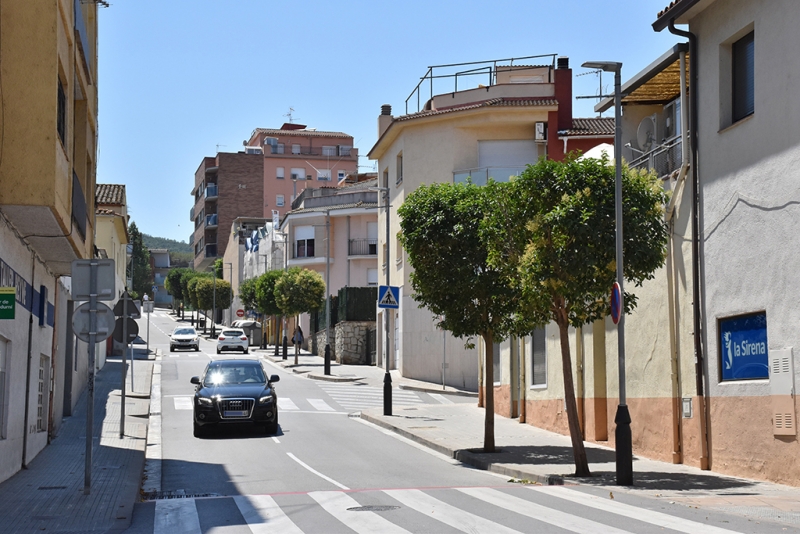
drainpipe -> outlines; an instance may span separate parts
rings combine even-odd
[[[49,390],[48,423],[48,437],[47,442],[49,445],[55,433],[54,424],[54,403],[56,376],[57,369],[56,364],[58,348],[58,321],[56,320],[58,312],[58,306],[59,302],[58,297],[59,292],[58,277],[55,281],[53,301],[54,299],[54,312],[55,314],[51,346],[51,365]],[[43,305],[47,306],[46,301]]]
[[[31,309],[29,319],[27,354],[26,386],[25,401],[24,426],[22,450],[22,469],[27,469],[27,449],[29,426],[29,417],[30,397],[31,387],[30,389],[31,374],[32,346],[33,312],[33,303],[31,299],[30,305]],[[35,254],[32,250],[31,279],[31,287],[34,288],[35,262]]]
[[[693,177],[692,182],[692,253],[693,287],[693,319],[697,397],[699,404],[698,408],[701,437],[701,449],[700,468],[706,470],[710,469],[710,459],[706,394],[704,390],[705,376],[705,363],[702,340],[703,333],[701,319],[700,286],[699,213],[698,133],[698,71],[697,36],[691,32],[677,29],[674,25],[674,19],[670,19],[668,27],[671,33],[689,39],[690,67],[690,86],[692,93],[690,105],[691,109],[690,126]]]

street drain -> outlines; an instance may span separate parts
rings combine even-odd
[[[149,501],[171,499],[198,498],[219,497],[222,495],[216,493],[186,493],[182,491],[156,491],[152,492],[143,492],[141,495],[142,501]]]
[[[67,489],[67,486],[41,486],[36,489],[40,490],[58,490]]]
[[[364,511],[369,512],[381,512],[395,510],[400,508],[399,506],[387,505],[368,505],[366,506],[354,507],[346,509],[349,511],[353,511],[360,512]]]

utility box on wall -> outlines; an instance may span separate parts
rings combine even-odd
[[[773,404],[773,434],[777,436],[792,436],[796,435],[795,411],[794,394],[795,396],[794,383],[793,353],[792,348],[778,350],[771,350],[769,356],[770,385]]]

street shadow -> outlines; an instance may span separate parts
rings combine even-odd
[[[494,463],[507,463],[541,465],[570,465],[574,464],[573,448],[569,447],[553,446],[505,446],[500,448],[494,453],[484,453],[482,449],[473,449],[468,452]],[[589,463],[602,463],[615,462],[615,452],[603,449],[586,447],[587,458]]]
[[[233,423],[224,424],[205,427],[204,432],[198,439],[215,440],[242,439],[268,439],[274,437],[282,437],[284,433],[280,424],[278,426],[278,430],[274,433],[265,433],[263,426],[257,426],[252,424],[244,423],[239,424]]]
[[[730,490],[745,489],[753,486],[757,483],[746,480],[724,477],[682,472],[678,473],[660,472],[637,472],[634,465],[633,477],[634,481],[633,487],[647,490],[709,492],[709,493],[721,490]],[[593,473],[593,477],[576,477],[573,479],[585,484],[598,486],[616,485],[616,476],[614,472],[603,471]],[[753,493],[737,492],[728,495],[750,495]]]

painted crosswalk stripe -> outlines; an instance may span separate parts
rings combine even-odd
[[[194,499],[176,499],[174,500],[161,500],[156,502],[153,534],[200,534],[201,532],[197,510]]]
[[[233,496],[234,500],[248,526],[253,534],[270,534],[274,533],[297,534],[303,534],[302,530],[297,527],[281,509],[272,497],[265,495],[257,495],[253,496]]]
[[[278,402],[279,409],[284,410],[297,410],[299,409],[295,403],[291,399],[287,398],[279,397]]]
[[[711,534],[731,534],[736,531],[733,531],[698,522],[684,519],[666,514],[633,506],[573,490],[551,486],[546,489],[544,488],[528,487],[528,489],[550,495],[582,505],[617,514],[640,521],[690,534],[701,532]]]
[[[372,534],[377,532],[389,534],[401,534],[409,532],[373,512],[361,511],[352,511],[347,509],[361,507],[360,503],[345,493],[336,491],[320,491],[307,494],[312,498],[328,512],[345,525],[356,532],[363,534]]]
[[[184,396],[178,396],[174,398],[174,406],[175,410],[192,410],[193,406],[193,401],[192,397]]]
[[[405,505],[431,518],[435,519],[461,531],[470,533],[479,532],[490,532],[494,534],[514,534],[519,532],[502,525],[450,505],[419,490],[384,490],[385,493]]]
[[[456,488],[461,492],[488,503],[505,509],[515,513],[529,517],[573,532],[590,534],[600,532],[611,534],[627,534],[629,531],[619,529],[568,513],[553,509],[489,488]]]
[[[448,398],[440,394],[435,393],[431,393],[428,395],[438,402],[442,404],[454,404],[454,402]]]
[[[320,411],[336,411],[322,399],[315,399],[309,398],[308,401],[314,408]]]

